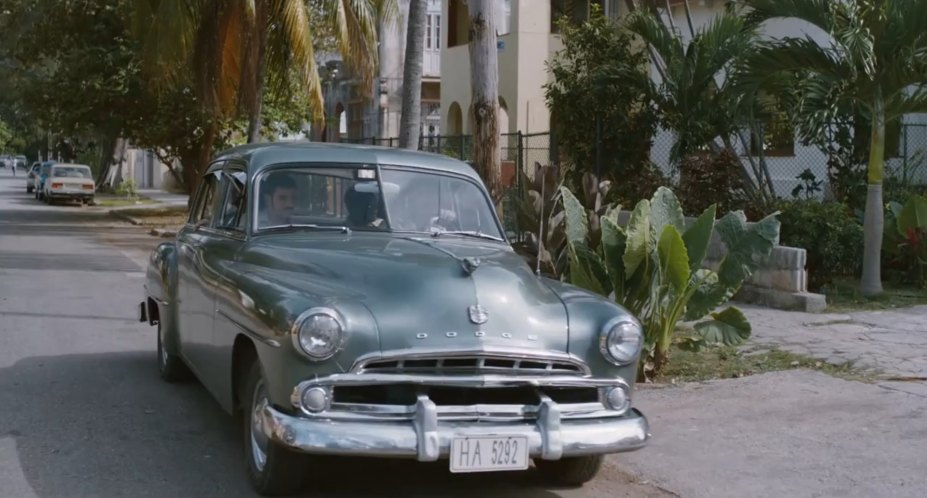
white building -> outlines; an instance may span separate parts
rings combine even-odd
[[[551,129],[549,112],[545,103],[543,86],[550,78],[545,65],[563,45],[552,21],[560,15],[567,15],[580,22],[588,16],[590,4],[597,3],[608,16],[618,19],[627,14],[627,3],[621,0],[499,0],[499,10],[496,15],[498,30],[499,95],[502,112],[500,127],[504,133],[524,133],[545,132]],[[447,135],[473,134],[468,43],[469,19],[466,0],[448,0],[442,9],[443,45],[441,51],[441,120],[443,133]],[[787,196],[798,182],[795,177],[808,167],[820,179],[826,178],[826,156],[816,146],[804,146],[794,137],[785,136],[778,148],[764,151],[777,195]],[[913,170],[923,162],[919,175],[927,183],[927,119],[922,115],[906,117],[898,141],[897,157],[888,162],[888,168]],[[808,35],[822,44],[828,43],[828,35],[810,25],[794,20],[771,21],[764,26],[763,35],[771,37],[802,36]],[[727,0],[689,0],[694,28],[698,30],[724,9]],[[672,133],[661,129],[655,138],[652,154],[653,162],[670,171],[669,155],[674,139]],[[685,40],[691,39],[681,0],[651,0],[666,14],[665,7],[668,2],[677,27]],[[746,155],[751,151],[739,145],[739,154]],[[654,67],[652,74],[655,82],[660,82],[658,73]],[[534,164],[532,158],[524,164]],[[542,165],[547,161],[538,157]]]
[[[395,138],[399,136],[404,62],[409,4],[409,0],[398,0],[400,18],[390,23],[383,22],[378,26],[379,44],[378,54],[379,62],[378,75],[367,94],[359,88],[356,80],[344,69],[339,56],[335,55],[323,59],[324,67],[319,69],[324,81],[323,93],[326,103],[327,126],[313,134],[313,139],[328,141]],[[424,36],[423,74],[421,96],[423,135],[438,134],[441,127],[439,110],[441,89],[442,0],[426,0],[426,24]]]

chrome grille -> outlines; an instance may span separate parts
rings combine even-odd
[[[383,358],[377,358],[366,361],[356,366],[354,371],[358,373],[421,374],[504,374],[527,375],[582,375],[588,372],[581,362],[561,359],[534,357],[514,357],[503,355],[475,354],[460,355],[424,357],[420,356]]]

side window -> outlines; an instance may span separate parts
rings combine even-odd
[[[227,170],[223,172],[220,190],[224,195],[222,205],[219,214],[217,226],[222,228],[241,231],[245,229],[247,199],[246,198],[246,175],[243,171],[235,170]]]
[[[203,179],[199,189],[199,193],[196,206],[191,213],[190,221],[193,223],[200,223],[204,221],[211,221],[215,210],[216,198],[216,193],[218,186],[219,171],[206,175]]]

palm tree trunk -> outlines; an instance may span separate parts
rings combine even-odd
[[[247,134],[249,143],[254,143],[261,140],[262,109],[265,86],[267,41],[268,35],[268,6],[266,1],[258,1],[255,5],[256,9],[255,18],[255,35],[251,42],[257,44],[256,51],[255,71],[253,75],[245,76],[254,78],[253,82],[254,94],[250,96],[248,116],[249,122]]]
[[[493,2],[489,0],[469,0],[470,38],[469,47],[471,74],[472,105],[475,128],[473,132],[473,164],[488,189],[494,203],[500,207],[502,195],[501,182],[501,149],[498,117],[499,113],[498,84],[498,57]]]
[[[423,57],[426,15],[426,0],[411,0],[409,7],[406,46],[403,76],[402,105],[400,123],[400,147],[413,150],[418,149],[419,144],[421,121],[421,85],[423,69]]]
[[[881,271],[881,248],[883,236],[884,220],[884,211],[882,197],[882,185],[884,170],[885,127],[885,113],[883,97],[880,86],[875,91],[872,119],[870,154],[868,169],[868,185],[864,218],[864,240],[863,267],[860,285],[861,293],[865,296],[875,296],[882,293]]]

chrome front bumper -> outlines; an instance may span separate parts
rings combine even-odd
[[[560,406],[548,398],[540,404],[534,418],[529,420],[466,420],[447,420],[439,417],[439,408],[426,396],[419,396],[410,417],[398,420],[385,417],[355,417],[339,418],[290,415],[269,406],[263,410],[262,430],[272,440],[287,447],[307,453],[416,459],[425,462],[448,457],[453,439],[459,437],[492,436],[523,436],[527,438],[530,457],[551,460],[569,457],[633,451],[644,447],[650,437],[648,421],[640,411],[631,408],[621,416],[564,418]]]

